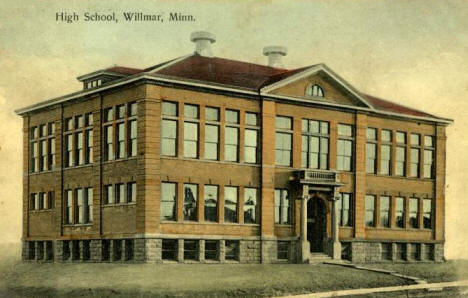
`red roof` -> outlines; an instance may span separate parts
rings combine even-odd
[[[372,96],[364,94],[363,94],[368,101],[372,106],[378,110],[380,110],[397,113],[415,116],[428,117],[433,117],[437,118],[436,116],[414,109],[405,106],[399,105],[389,101]]]
[[[195,54],[169,65],[178,59],[174,59],[143,70],[139,69],[116,66],[105,70],[116,72],[127,75],[131,75],[142,72],[147,72],[168,64],[168,65],[155,72],[156,74],[184,79],[200,81],[246,89],[253,91],[257,91],[263,87],[285,79],[288,77],[301,72],[313,66],[311,66],[290,70],[226,59],[214,57],[205,57]],[[436,116],[369,95],[363,94],[361,95],[377,110],[392,112],[406,115],[437,118]]]

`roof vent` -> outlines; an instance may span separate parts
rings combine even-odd
[[[287,54],[287,48],[282,46],[266,46],[268,47],[264,47],[263,52],[264,55],[268,57],[268,66],[278,68],[283,68],[284,66],[282,62],[282,56],[286,56]]]
[[[190,39],[190,40],[196,44],[196,46],[195,53],[196,53],[202,56],[208,57],[212,57],[213,55],[211,48],[211,43],[214,43],[216,40],[215,35],[209,32],[203,31],[196,31],[191,34]]]

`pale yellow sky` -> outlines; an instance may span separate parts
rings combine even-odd
[[[75,78],[80,75],[116,64],[134,67],[145,67],[192,52],[194,47],[188,38],[191,32],[197,30],[209,30],[218,36],[213,48],[215,56],[265,64],[267,59],[262,55],[262,46],[276,44],[287,46],[290,52],[285,58],[286,67],[293,68],[323,62],[361,91],[455,120],[455,124],[448,128],[446,215],[446,256],[450,258],[468,257],[468,216],[464,215],[468,207],[468,152],[468,137],[463,127],[468,127],[468,119],[465,115],[468,107],[468,1],[215,1],[28,1],[6,0],[0,4],[0,120],[0,186],[4,191],[0,199],[0,224],[4,229],[0,241],[12,242],[19,240],[21,234],[22,150],[21,119],[13,113],[14,109],[77,90],[82,87]],[[177,12],[194,15],[197,22],[179,23],[124,22],[121,12],[140,12],[151,14]],[[116,13],[119,23],[76,22],[69,24],[55,21],[56,12],[78,13],[81,18],[84,12]]]

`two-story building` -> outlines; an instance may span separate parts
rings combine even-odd
[[[196,45],[195,53],[143,69],[113,67],[77,77],[83,84],[83,90],[17,110],[24,120],[23,157],[23,259],[64,261],[211,262],[306,262],[324,258],[347,259],[355,262],[376,261],[442,261],[444,254],[444,232],[446,128],[452,121],[361,93],[323,63],[290,70],[282,66],[283,47],[265,47],[263,53],[269,58],[267,66],[213,57],[211,50],[215,37],[208,32],[194,32],[190,38]]]

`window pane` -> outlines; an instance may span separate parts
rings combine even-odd
[[[184,122],[184,157],[195,158],[197,158],[198,154],[198,123]]]
[[[114,112],[113,108],[107,108],[106,110],[105,108],[104,114],[104,118],[106,122],[111,121],[114,119]]]
[[[106,192],[106,203],[108,204],[112,204],[116,201],[114,201],[115,197],[114,196],[113,185],[107,185],[105,186]]]
[[[192,184],[184,184],[184,220],[189,220],[193,221],[197,220],[197,205],[198,189],[198,185]]]
[[[430,199],[424,199],[423,204],[423,227],[426,229],[431,229],[432,227],[432,200]]]
[[[198,119],[199,117],[199,112],[198,107],[197,105],[193,105],[185,104],[184,107],[184,116],[185,118]]]
[[[236,127],[226,127],[225,130],[225,155],[224,159],[227,161],[237,161],[238,159],[238,137],[239,129]]]
[[[162,105],[162,113],[163,115],[172,116],[176,116],[178,115],[177,110],[177,104],[172,102],[163,102]]]
[[[257,189],[253,188],[245,188],[244,191],[244,222],[247,223],[256,223],[257,216]]]
[[[411,145],[414,145],[419,146],[420,144],[420,135],[418,134],[411,134]]]
[[[245,137],[244,144],[245,148],[244,155],[244,161],[248,163],[256,163],[257,161],[257,152],[258,136],[258,132],[257,130],[245,129]]]
[[[376,140],[377,130],[374,128],[367,128],[367,140]]]
[[[137,191],[136,187],[136,183],[135,182],[131,182],[127,184],[127,202],[136,202]]]
[[[238,124],[239,122],[239,111],[233,110],[226,110],[225,114],[226,118],[226,120],[225,118],[226,123]]]
[[[205,110],[205,115],[206,121],[219,121],[219,108],[210,107],[206,107]]]
[[[406,144],[406,133],[404,132],[396,132],[396,142],[400,144]]]
[[[205,221],[210,221],[214,222],[217,221],[217,215],[218,193],[218,186],[210,185],[205,185],[204,188],[204,217]]]
[[[133,102],[134,103],[129,103],[129,116],[136,116],[137,114],[137,103]]]
[[[258,115],[259,114],[255,113],[246,112],[245,117],[245,124],[251,126],[258,126]]]
[[[351,137],[353,136],[353,130],[352,125],[338,124],[338,135],[342,136],[346,136]]]
[[[419,227],[418,220],[418,211],[419,213],[418,207],[419,209],[418,203],[418,199],[416,198],[410,198],[409,205],[409,219],[410,227],[413,228],[417,228]]]
[[[419,149],[411,149],[411,177],[419,177]]]
[[[382,138],[382,142],[391,142],[392,140],[392,132],[389,130],[382,130],[381,132]]]
[[[381,196],[380,199],[380,225],[383,227],[389,227],[390,225],[390,197],[386,196]]]
[[[290,166],[291,162],[292,139],[292,135],[288,133],[276,133],[276,149],[275,156],[276,164],[279,165]]]
[[[209,124],[205,125],[205,159],[216,160],[218,159],[218,154],[219,132],[219,126],[215,125],[207,125]]]
[[[177,126],[177,121],[173,120],[163,120],[162,123],[162,135],[161,154],[163,155],[172,156],[176,156],[177,154],[176,150]]]
[[[396,218],[396,223],[397,227],[404,228],[405,224],[405,200],[404,202],[405,199],[401,197],[397,197],[396,200],[395,214]]]
[[[282,116],[276,116],[275,124],[277,129],[281,129],[290,130],[292,129],[292,123],[291,118]]]
[[[366,195],[365,200],[365,206],[366,210],[365,217],[365,222],[366,226],[375,226],[375,196],[371,195]]]
[[[238,196],[237,191],[238,191],[236,187],[225,187],[224,190],[224,221],[227,222],[237,222],[237,208]]]
[[[163,220],[167,220],[171,221],[176,219],[176,201],[177,195],[176,183],[167,183],[163,182],[161,185],[161,215]]]
[[[427,147],[434,147],[434,137],[432,136],[424,136],[424,146]]]
[[[116,107],[117,113],[117,119],[123,119],[125,116],[125,105],[120,105]]]

